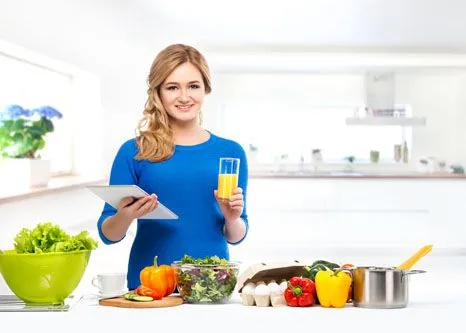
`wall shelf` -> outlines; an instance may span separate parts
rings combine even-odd
[[[382,117],[369,116],[362,118],[346,118],[346,125],[353,125],[376,126],[426,126],[426,117],[414,117],[410,118],[396,117]]]

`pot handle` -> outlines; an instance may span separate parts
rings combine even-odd
[[[405,271],[404,274],[406,275],[417,274],[426,273],[426,271],[424,270],[407,270],[409,271]]]

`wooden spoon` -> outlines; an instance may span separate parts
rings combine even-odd
[[[433,246],[434,245],[425,245],[420,249],[413,255],[396,268],[396,269],[401,270],[408,270],[423,257],[432,250]]]

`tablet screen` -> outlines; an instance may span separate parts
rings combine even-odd
[[[128,197],[133,197],[136,199],[149,195],[149,194],[136,185],[94,185],[90,186],[86,186],[87,188],[106,202],[114,208],[117,209],[119,203],[123,198]],[[159,201],[157,208],[153,211],[139,218],[140,219],[178,219],[178,216]]]

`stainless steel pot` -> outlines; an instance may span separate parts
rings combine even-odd
[[[422,270],[399,270],[395,268],[379,267],[357,267],[352,270],[353,278],[353,303],[355,307],[370,308],[380,308],[384,309],[397,308],[403,308],[407,306],[409,298],[408,293],[409,275],[421,273],[426,273]]]

